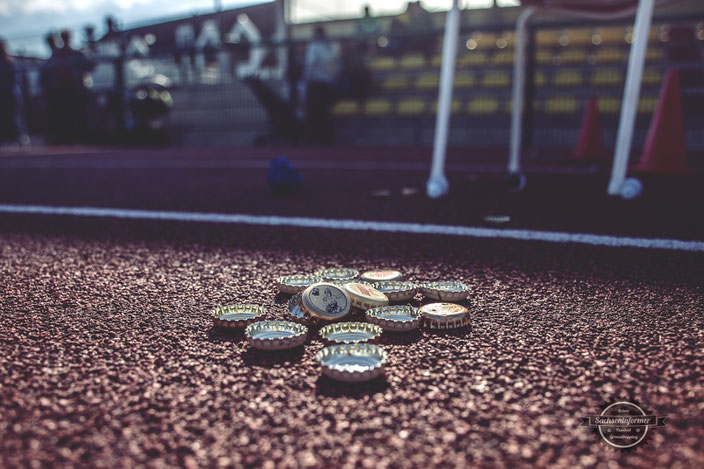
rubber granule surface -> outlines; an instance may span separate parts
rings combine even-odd
[[[26,217],[2,217],[0,227],[0,467],[260,466],[265,467],[426,467],[430,466],[701,467],[704,463],[703,256],[699,254],[368,233]],[[251,350],[241,334],[215,331],[207,311],[217,305],[248,301],[268,306],[270,318],[284,318],[288,296],[277,294],[274,279],[283,274],[312,271],[322,266],[401,269],[411,280],[458,279],[471,286],[471,297],[464,303],[472,313],[471,327],[454,331],[383,335],[381,343],[390,353],[384,378],[356,386],[324,379],[313,356],[323,346],[313,328],[305,348],[276,354]],[[578,427],[579,417],[598,412],[603,403],[617,397],[633,397],[657,414],[669,416],[669,425],[654,432],[647,445],[628,453],[608,451],[588,429]]]

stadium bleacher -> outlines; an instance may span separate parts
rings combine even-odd
[[[561,116],[558,125],[569,134],[576,134],[587,99],[597,97],[599,112],[615,118],[620,108],[630,45],[632,41],[632,27],[625,25],[537,28],[533,36],[533,109],[539,121],[541,116]],[[342,99],[332,110],[340,127],[368,128],[374,124],[359,121],[394,116],[395,120],[384,123],[395,128],[418,127],[421,118],[423,128],[432,128],[436,109],[439,71],[442,60],[439,49],[428,57],[413,52],[398,56],[384,55],[383,49],[368,62],[374,78],[374,91],[365,104]],[[507,126],[512,104],[510,94],[514,56],[514,44],[512,30],[496,31],[474,31],[461,38],[457,57],[451,113],[455,116],[482,116],[486,125]],[[667,67],[666,52],[670,28],[669,24],[657,23],[651,27],[638,113],[645,116],[653,112],[663,77]],[[704,37],[704,27],[691,25],[694,33]],[[432,132],[425,132],[423,143],[430,143]],[[640,124],[647,125],[647,119]]]

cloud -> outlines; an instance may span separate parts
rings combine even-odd
[[[65,13],[73,11],[85,11],[98,8],[128,9],[140,4],[148,4],[150,0],[41,0],[2,0],[0,3],[0,15],[5,16],[24,15],[28,15],[40,13]]]

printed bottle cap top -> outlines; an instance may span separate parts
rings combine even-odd
[[[348,315],[352,306],[349,295],[340,287],[327,282],[320,282],[309,286],[303,291],[301,299],[301,306],[304,313],[317,318],[330,321],[342,319]]]
[[[462,327],[469,324],[470,318],[469,312],[467,308],[458,304],[442,302],[443,303],[435,303],[427,304],[421,307],[420,311],[424,319],[424,322],[427,327],[437,329],[448,329]]]
[[[369,285],[361,282],[348,282],[343,287],[345,291],[349,296],[354,307],[366,310],[375,307],[387,305],[389,301],[386,295]]]

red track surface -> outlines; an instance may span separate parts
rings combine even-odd
[[[507,466],[695,467],[704,465],[703,371],[704,367],[704,254],[491,240],[277,228],[97,220],[1,215],[0,234],[0,466],[73,465],[107,467],[140,465],[233,466],[401,466],[456,465]],[[370,189],[414,184],[369,172],[349,175],[326,171],[305,172],[307,191],[303,198],[282,200],[266,196],[263,170],[191,171],[104,169],[15,169],[3,169],[1,203],[31,203],[203,210],[409,220],[476,224],[485,214],[511,213],[514,227],[588,229],[587,218],[595,232],[665,235],[702,240],[696,184],[684,182],[665,201],[682,203],[669,213],[665,204],[649,209],[642,200],[635,208],[596,197],[603,187],[598,177],[540,178],[533,191],[512,198],[490,189],[495,179],[483,176],[471,183],[461,174],[452,197],[441,202],[397,195],[384,202],[367,197]],[[223,335],[213,329],[207,311],[215,305],[249,300],[269,306],[271,317],[284,317],[286,298],[275,293],[276,276],[331,266],[400,268],[413,280],[460,279],[471,285],[472,326],[466,330],[382,337],[390,355],[385,379],[351,387],[322,378],[313,356],[322,346],[315,330],[304,349],[275,355],[250,350],[241,334]],[[626,454],[607,450],[590,431],[578,427],[578,417],[591,414],[616,397],[634,398],[655,414],[669,416],[669,426],[656,430],[646,445]],[[426,175],[419,172],[411,182],[420,185]]]

